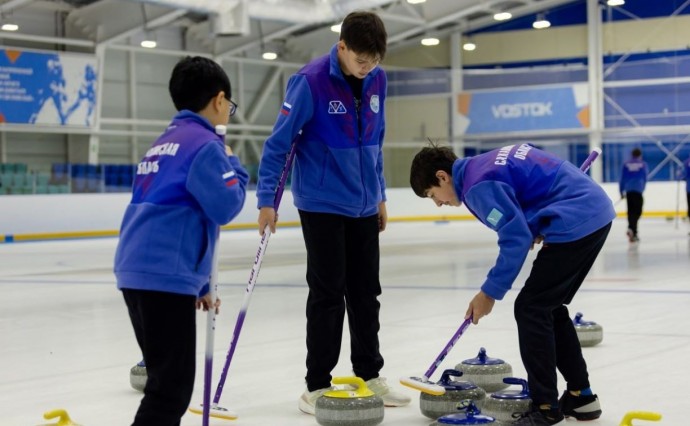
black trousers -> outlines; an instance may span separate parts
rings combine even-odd
[[[626,192],[627,208],[628,224],[628,228],[633,231],[633,235],[637,236],[638,230],[638,222],[641,216],[643,207],[643,197],[642,193],[638,192],[634,192]]]
[[[590,387],[586,363],[583,357],[576,331],[566,305],[570,303],[589,271],[602,247],[611,228],[611,223],[601,229],[579,240],[573,242],[544,245],[534,261],[530,275],[515,301],[514,312],[518,328],[521,357],[528,376],[528,383],[532,400],[535,405],[550,404],[554,406],[558,405],[557,368],[567,382],[567,390],[581,390]]]
[[[687,217],[690,218],[690,192],[686,192],[687,204]]]
[[[299,210],[307,255],[307,280],[309,291],[306,308],[307,326],[306,384],[310,391],[331,386],[331,372],[337,365],[341,347],[344,317],[346,310],[351,340],[351,360],[354,374],[366,381],[377,376],[384,363],[379,350],[378,332],[380,327],[379,318],[381,286],[379,280],[379,231],[377,215],[361,218],[353,218],[332,214],[306,212]]]
[[[193,390],[195,374],[196,321],[195,296],[162,292],[122,289],[124,298],[139,346],[143,354],[147,372],[147,381],[141,401],[132,426],[179,426],[181,418],[188,408]]]

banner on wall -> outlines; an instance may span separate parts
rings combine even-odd
[[[37,124],[92,127],[96,108],[97,61],[94,55],[85,55],[4,49],[0,49],[0,122],[27,124]]]
[[[462,92],[457,95],[454,122],[455,136],[470,134],[499,133],[505,132],[526,131],[581,129],[589,127],[589,100],[587,84],[572,84],[563,86],[552,86],[540,88],[475,91]]]

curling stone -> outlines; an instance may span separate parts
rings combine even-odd
[[[480,387],[488,393],[504,389],[509,386],[503,382],[504,378],[512,376],[512,366],[501,359],[488,357],[485,348],[481,347],[477,357],[465,360],[455,366],[455,369],[463,372],[463,378],[475,384]]]
[[[652,421],[657,421],[661,420],[662,416],[660,413],[653,412],[635,411],[630,412],[626,413],[619,426],[633,426],[632,419],[638,419]]]
[[[436,396],[422,392],[420,395],[420,408],[423,415],[432,419],[436,419],[447,414],[454,414],[458,412],[458,407],[470,399],[480,409],[486,395],[485,391],[469,381],[453,381],[451,377],[460,377],[463,373],[459,371],[451,369],[446,369],[437,384],[445,389],[445,394]]]
[[[315,416],[318,424],[325,426],[374,426],[382,422],[384,417],[384,405],[383,400],[369,389],[360,377],[334,377],[331,382],[335,385],[351,385],[357,388],[353,390],[347,389],[326,391],[323,396],[317,399],[315,405]]]
[[[57,423],[47,423],[38,426],[81,426],[71,421],[69,416],[65,409],[56,409],[48,411],[43,414],[44,419],[49,420],[55,418],[59,418]]]
[[[468,401],[465,405],[459,408],[464,409],[464,413],[460,412],[458,413],[445,415],[440,417],[434,422],[428,426],[458,425],[471,425],[494,424],[495,420],[494,418],[486,415],[482,415],[481,412],[472,401]]]
[[[132,388],[138,391],[143,392],[147,381],[147,374],[145,364],[143,359],[130,369],[130,383]]]
[[[527,380],[510,377],[504,379],[505,385],[521,385],[521,390],[504,390],[492,393],[489,397],[485,399],[483,407],[483,413],[488,416],[495,418],[497,425],[505,426],[512,424],[515,420],[514,413],[524,414],[531,410],[531,400],[529,396]]]
[[[594,346],[602,342],[603,338],[603,327],[595,322],[582,320],[583,314],[578,312],[573,321],[581,347],[589,347]]]

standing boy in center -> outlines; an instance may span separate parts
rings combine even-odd
[[[261,234],[267,226],[274,232],[277,218],[273,205],[275,190],[293,140],[297,139],[292,181],[292,192],[300,217],[307,254],[307,282],[309,289],[306,308],[307,328],[306,390],[299,400],[299,410],[314,415],[314,403],[331,385],[331,374],[339,359],[344,319],[346,310],[351,340],[350,348],[353,373],[367,382],[368,387],[381,397],[387,407],[408,405],[411,398],[391,390],[379,373],[384,363],[379,347],[379,296],[381,292],[379,277],[379,233],[385,229],[387,220],[382,148],[384,137],[384,106],[387,83],[385,72],[377,66],[386,53],[387,34],[382,21],[376,14],[368,12],[352,12],[344,19],[339,40],[328,54],[312,61],[290,78],[282,107],[272,133],[265,143],[259,170],[257,192],[259,212],[258,223]]]

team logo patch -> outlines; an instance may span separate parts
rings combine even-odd
[[[345,107],[341,101],[333,100],[329,102],[328,114],[343,114],[347,113],[347,111]]]
[[[292,106],[292,105],[286,102],[284,102],[281,108],[280,113],[284,115],[288,115],[290,113]]]
[[[494,208],[493,208],[489,214],[486,218],[486,221],[491,224],[491,225],[496,226],[498,222],[499,222],[503,215],[501,212]]]
[[[234,185],[238,183],[238,179],[234,170],[229,172],[225,173],[222,176],[224,180],[226,186],[229,187]]]
[[[370,99],[370,106],[371,110],[375,113],[378,113],[380,104],[379,101],[379,96],[377,95],[372,95]]]

